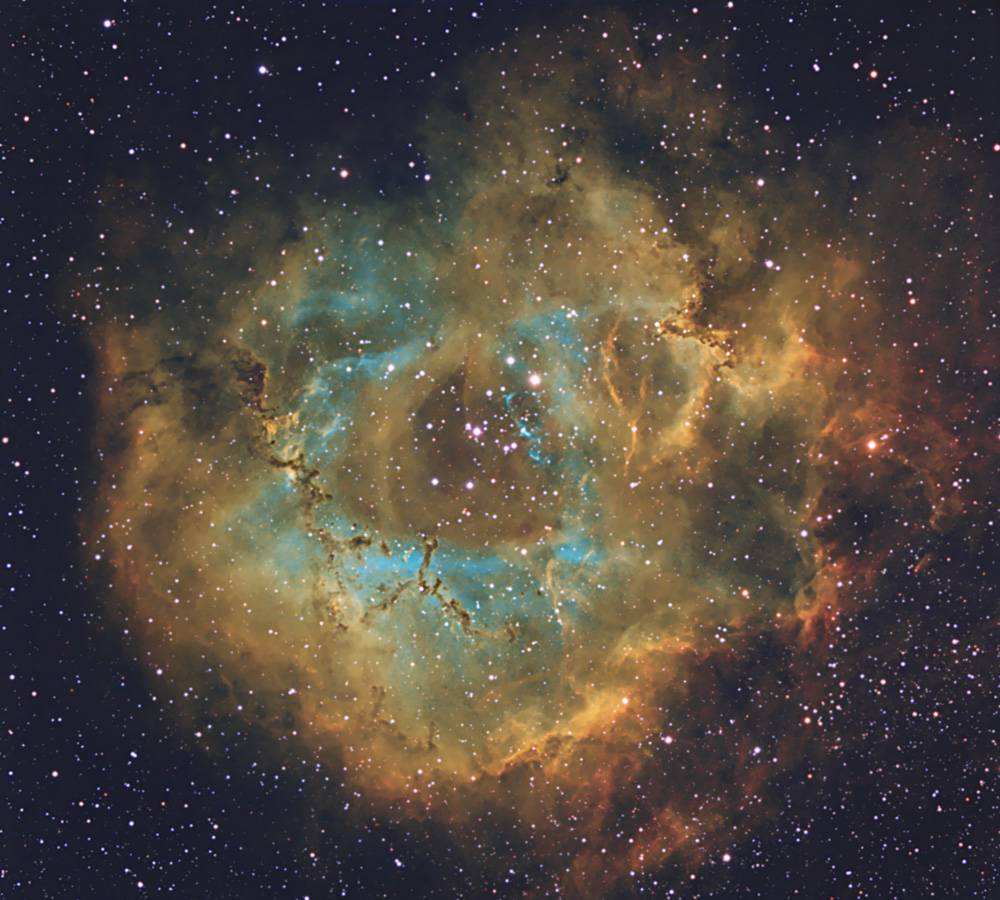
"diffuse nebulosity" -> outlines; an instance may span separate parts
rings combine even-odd
[[[376,813],[462,824],[471,850],[488,838],[557,860],[564,891],[611,889],[631,873],[718,858],[770,810],[768,784],[805,757],[816,762],[851,738],[815,708],[831,688],[823,671],[840,619],[872,601],[892,565],[933,566],[936,541],[978,527],[974,502],[952,487],[957,470],[974,480],[988,434],[969,419],[971,407],[929,374],[971,334],[978,314],[971,299],[963,321],[931,328],[924,308],[969,284],[976,271],[900,242],[908,219],[925,207],[962,201],[974,229],[976,196],[955,188],[939,135],[889,128],[857,158],[844,146],[795,155],[731,97],[716,53],[672,50],[620,24],[588,25],[552,45],[530,40],[470,64],[461,88],[430,98],[413,138],[432,176],[418,191],[377,192],[350,163],[235,161],[213,173],[200,204],[227,214],[164,212],[171,188],[155,173],[133,187],[109,184],[103,256],[73,301],[88,307],[100,369],[99,494],[85,516],[88,545],[101,555],[112,606],[141,634],[153,670],[175,688],[179,715],[216,723],[214,747],[244,720],[335,769]],[[309,182],[290,175],[298,165],[316,172]],[[185,707],[183,693],[214,699]],[[923,180],[907,186],[892,166]]]

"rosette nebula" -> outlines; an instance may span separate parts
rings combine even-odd
[[[523,29],[424,88],[391,130],[328,135],[291,152],[274,142],[212,164],[196,190],[150,164],[104,182],[99,240],[75,262],[72,308],[87,313],[96,361],[95,492],[82,517],[92,580],[137,648],[152,689],[201,753],[308,770],[314,829],[388,827],[418,832],[460,861],[470,895],[612,897],[702,890],[782,815],[791,793],[811,790],[872,735],[857,724],[876,679],[866,673],[873,657],[904,674],[909,646],[937,603],[964,606],[965,625],[940,641],[979,641],[965,673],[976,685],[997,651],[992,556],[997,418],[995,304],[987,287],[996,220],[980,149],[903,116],[805,141],[738,88],[724,42],[665,37],[619,14],[578,15],[554,30]],[[964,588],[943,596],[958,567]]]

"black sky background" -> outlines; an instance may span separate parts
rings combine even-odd
[[[460,56],[478,46],[495,46],[515,30],[578,15],[584,4],[449,3],[161,4],[18,2],[5,12],[0,95],[0,328],[2,427],[0,497],[3,509],[0,639],[0,897],[440,897],[519,896],[518,885],[483,885],[432,826],[403,828],[374,820],[362,829],[343,827],[310,798],[332,788],[316,770],[256,761],[251,734],[229,760],[206,759],[160,713],[129,638],[107,618],[80,566],[76,514],[92,488],[90,379],[92,362],[79,323],[62,310],[60,272],[79,247],[92,241],[93,201],[100,184],[146,165],[169,167],[183,196],[215,166],[262,143],[276,153],[308,154],[331,135],[351,134],[349,164],[383,192],[417,191],[394,123],[418,113],[430,80],[454,78]],[[911,674],[877,696],[859,697],[853,719],[873,736],[815,779],[788,772],[787,809],[722,873],[707,872],[691,897],[999,897],[997,854],[1000,849],[1000,666],[996,661],[996,581],[1000,571],[994,546],[958,547],[932,583],[899,572],[894,599],[857,621],[843,651],[906,639]],[[708,34],[731,37],[734,87],[808,141],[864,135],[892,116],[947,129],[966,146],[979,147],[995,180],[997,21],[984,5],[928,3],[900,12],[878,3],[695,4],[636,3],[635,17],[654,22],[703,17]],[[941,668],[955,640],[965,647],[988,620],[994,628],[979,644],[987,657]],[[945,730],[912,715],[913,704],[930,698],[955,709]],[[328,864],[317,865],[308,854],[321,845]],[[882,677],[878,658],[871,659],[871,678]]]

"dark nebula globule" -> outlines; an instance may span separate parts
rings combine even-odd
[[[856,3],[845,8],[483,3],[216,7],[205,17],[140,9],[90,15],[76,55],[53,65],[80,135],[65,228],[41,294],[30,263],[14,320],[26,329],[37,297],[48,304],[63,380],[79,396],[77,481],[63,507],[78,529],[59,590],[73,601],[41,601],[44,529],[12,539],[18,611],[6,634],[56,635],[16,649],[10,779],[44,765],[27,747],[47,734],[28,698],[35,680],[72,712],[61,763],[14,790],[0,888],[4,896],[365,897],[996,897],[998,830],[997,448],[996,115],[987,75],[996,61],[996,16],[959,5],[952,19],[926,9],[887,23]],[[29,439],[3,438],[23,492]],[[141,122],[148,136],[100,122],[90,106]],[[110,85],[97,100],[71,84],[75,71]],[[37,99],[26,92],[15,115],[28,128]]]

